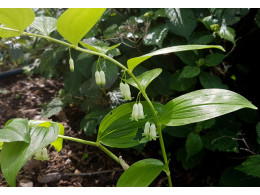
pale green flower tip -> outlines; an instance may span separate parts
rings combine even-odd
[[[69,59],[69,65],[71,73],[72,72],[74,72],[74,62],[72,58]]]
[[[100,72],[98,71],[95,72],[95,76],[96,84],[99,86],[101,83],[101,79]]]
[[[104,87],[106,83],[106,80],[104,70],[103,72],[101,69],[100,74],[101,85]]]

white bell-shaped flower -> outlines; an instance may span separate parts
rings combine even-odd
[[[43,161],[48,160],[49,160],[49,156],[48,155],[47,150],[45,147],[43,148],[42,149],[37,151],[34,155],[35,156],[34,159]]]
[[[132,100],[131,95],[131,93],[129,85],[126,83],[125,84],[125,89],[124,87],[125,91],[125,95],[124,99],[127,100]]]
[[[150,129],[150,139],[156,140],[157,137],[156,128],[155,124],[151,124]]]
[[[105,87],[106,81],[105,75],[104,71],[101,70],[100,72],[100,76],[101,82],[102,87]]]
[[[98,71],[95,72],[95,76],[96,84],[99,86],[101,83],[101,79],[100,72]]]
[[[144,119],[145,117],[144,116],[143,107],[141,103],[139,101],[138,106],[138,119]]]
[[[150,136],[150,123],[147,121],[144,128],[144,132],[143,134],[148,140]]]
[[[125,98],[125,84],[121,82],[120,84],[120,88],[119,86],[121,93],[122,97]]]
[[[71,73],[72,72],[74,71],[74,62],[72,58],[69,59],[69,65]]]
[[[135,120],[138,121],[138,105],[135,103],[133,106],[132,114],[131,119],[131,120]]]

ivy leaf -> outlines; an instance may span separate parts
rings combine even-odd
[[[63,108],[63,102],[58,98],[54,98],[54,100],[53,98],[49,104],[48,102],[48,104],[43,110],[42,117],[47,118],[48,118],[59,113]]]
[[[130,71],[133,71],[134,68],[141,63],[146,60],[152,57],[153,56],[165,54],[176,52],[186,51],[191,50],[203,49],[214,48],[221,49],[219,50],[225,51],[223,47],[222,46],[212,45],[180,45],[178,46],[174,46],[161,49],[155,51],[144,55],[139,57],[132,58],[127,61],[127,65]]]
[[[182,71],[180,75],[179,74],[179,78],[191,78],[195,77],[200,74],[200,68],[197,66],[185,66]]]
[[[226,56],[226,55],[219,53],[215,53],[211,54],[210,53],[207,57],[206,55],[205,61],[205,65],[208,66],[214,66],[219,65]]]
[[[117,183],[117,187],[145,187],[149,186],[156,177],[161,173],[165,166],[160,160],[154,159],[145,159],[137,162],[132,165],[122,174]]]
[[[32,9],[28,8],[0,8],[0,24],[4,24],[3,29],[0,25],[0,37],[5,38],[11,37],[20,36],[23,31],[34,21],[35,15]],[[7,30],[9,29],[7,28],[16,30],[16,33],[15,31]]]
[[[56,27],[57,19],[52,17],[42,16],[40,17],[36,17],[34,21],[31,26],[33,27],[41,33],[42,35],[49,36],[51,32],[55,31],[57,29]]]
[[[200,152],[203,147],[203,145],[200,135],[194,132],[191,132],[188,136],[186,141],[186,145],[185,146],[187,154],[186,159],[187,160],[192,156]]]
[[[199,75],[199,79],[201,84],[204,88],[215,88],[228,89],[228,86],[222,83],[221,79],[216,75],[213,75],[209,73],[203,72]]]
[[[162,70],[161,68],[156,68],[158,69],[155,69],[147,71],[140,75],[135,78],[140,82],[140,83],[143,90],[145,90],[150,83],[157,77],[161,74]],[[138,89],[140,88],[138,86],[132,78],[129,79],[127,79],[126,82],[135,87]]]
[[[98,21],[103,14],[105,10],[104,8],[71,8],[67,10],[58,18],[57,23],[57,29],[60,34],[71,43],[75,46],[77,46],[80,41],[89,31]]]
[[[168,32],[168,27],[166,25],[162,24],[162,25],[154,27],[149,29],[149,31],[144,40],[144,45],[156,45],[160,48],[162,48],[162,45],[163,41],[165,38]]]
[[[233,28],[229,27],[226,26],[226,24],[222,24],[222,25],[218,33],[217,34],[222,38],[231,42],[235,45],[236,45],[235,40],[235,30]]]
[[[247,99],[240,95],[234,92],[228,90],[220,89],[202,89],[182,95],[170,101],[164,106],[158,121],[165,125],[170,126],[178,126],[198,122],[206,120],[220,116],[240,109],[245,108],[258,109],[247,100]]]
[[[192,10],[187,8],[167,8],[166,11],[168,17],[170,21],[170,31],[178,35],[183,36],[187,39],[188,39],[190,35],[193,31],[195,28],[197,24],[197,20],[195,16],[194,15]]]
[[[256,177],[260,177],[260,155],[252,155],[254,156],[250,156],[247,160],[237,167],[236,168],[236,169],[245,173],[248,175]]]
[[[9,142],[5,142],[2,147],[1,158],[1,166],[2,172],[6,180],[10,186],[16,186],[16,177],[19,171],[26,162],[31,158],[33,154],[47,145],[55,141],[57,138],[59,131],[59,125],[53,122],[35,121],[29,121],[30,141],[29,143],[18,141],[7,143]]]

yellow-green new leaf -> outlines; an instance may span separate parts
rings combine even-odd
[[[60,34],[67,40],[74,45],[77,46],[80,41],[98,21],[103,14],[105,10],[105,8],[70,8],[62,14],[59,18],[57,22],[57,29]]]
[[[0,25],[0,37],[5,38],[11,37],[20,36],[23,31],[34,21],[35,15],[32,9],[28,8],[0,8],[0,24],[4,25],[1,27]],[[7,30],[10,29],[12,30]]]
[[[146,60],[153,56],[157,55],[166,54],[174,52],[178,52],[192,50],[204,49],[215,48],[219,49],[223,51],[225,51],[223,47],[222,46],[212,45],[181,45],[179,46],[168,47],[166,48],[160,49],[150,53],[144,55],[139,57],[132,58],[127,61],[127,65],[130,71],[133,71],[134,68],[141,63]]]

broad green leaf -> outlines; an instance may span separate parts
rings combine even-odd
[[[200,44],[205,45],[210,43],[214,38],[212,34],[209,34],[209,32],[203,31],[199,32],[193,32],[190,37],[189,43],[192,44]]]
[[[137,121],[131,121],[131,117],[133,106],[135,102],[130,102],[132,103],[127,103],[120,106],[109,112],[103,119],[100,124],[97,138],[97,142],[101,142],[103,144],[107,146],[119,148],[126,148],[135,146],[139,144],[139,140],[134,140],[138,129],[139,128],[143,129],[147,121],[153,121],[153,114],[150,107],[147,102],[141,102],[143,106],[145,118]],[[160,112],[163,106],[158,103],[153,103],[154,106],[157,112]]]
[[[200,68],[197,66],[185,66],[182,71],[180,75],[179,74],[179,78],[191,78],[195,77],[200,74]]]
[[[222,83],[221,79],[216,75],[211,74],[209,73],[203,72],[199,75],[199,79],[201,84],[204,88],[215,88],[228,89],[228,86]]]
[[[170,78],[170,89],[172,89],[178,91],[185,91],[190,88],[196,84],[196,77],[190,78],[181,78],[181,73],[179,70],[175,72]]]
[[[166,9],[167,18],[169,18],[170,22],[169,27],[171,32],[172,32],[178,35],[183,36],[187,39],[195,28],[197,24],[197,20],[193,13],[192,9],[184,8],[170,8]]]
[[[187,154],[186,159],[187,160],[192,156],[196,154],[201,151],[201,150],[203,147],[203,145],[200,135],[194,132],[191,132],[188,136],[186,142],[186,146],[185,144]]]
[[[160,48],[162,48],[162,45],[163,41],[165,38],[168,32],[168,30],[167,25],[163,24],[159,26],[158,25],[153,28],[150,28],[148,33],[144,39],[144,45],[156,45]]]
[[[4,28],[7,28],[8,29],[3,29],[0,25],[0,37],[4,38],[11,37],[20,36],[23,31],[34,21],[35,15],[32,9],[28,8],[0,8],[0,24],[2,24]],[[9,29],[8,28],[16,30],[17,32],[9,30],[6,30]]]
[[[205,59],[205,65],[208,66],[214,66],[219,65],[226,56],[226,55],[219,53],[212,53],[214,54],[209,54]]]
[[[42,16],[40,17],[36,17],[31,26],[33,27],[41,33],[42,35],[49,36],[51,32],[55,31],[57,29],[56,27],[57,19],[52,17]]]
[[[54,98],[54,100],[53,98],[49,104],[48,102],[48,104],[43,110],[42,117],[46,118],[50,118],[52,116],[57,114],[62,110],[63,106],[63,102],[58,98]]]
[[[215,123],[216,120],[213,118],[208,120],[202,121],[197,123],[195,128],[197,132],[198,131],[199,131],[211,128]]]
[[[248,175],[256,177],[260,177],[260,155],[253,155],[251,156],[250,156],[247,160],[237,167],[236,168],[236,169],[245,173]]]
[[[137,162],[132,165],[122,174],[117,183],[117,187],[146,187],[150,185],[157,176],[161,173],[165,166],[164,165],[160,160],[154,159],[145,159]]]
[[[228,27],[224,24],[223,24],[220,29],[218,33],[218,35],[222,38],[231,42],[235,45],[236,45],[235,38],[235,30],[233,28],[229,27]]]
[[[182,45],[178,46],[174,46],[161,49],[155,51],[144,55],[139,57],[132,58],[127,61],[127,65],[130,71],[133,71],[134,68],[141,63],[146,60],[153,56],[165,54],[176,52],[186,51],[191,50],[204,49],[215,48],[219,49],[223,51],[225,51],[222,46],[212,45]]]
[[[170,126],[178,126],[206,120],[220,116],[240,109],[245,108],[258,109],[254,105],[250,103],[247,99],[240,95],[234,92],[228,90],[220,89],[203,89],[192,92],[186,94],[178,97],[168,102],[163,108],[162,113],[159,117],[159,122],[165,125]]]
[[[1,158],[1,166],[2,172],[6,180],[10,186],[16,186],[16,177],[19,171],[22,167],[32,156],[38,150],[55,141],[57,138],[59,131],[59,127],[58,123],[53,122],[35,121],[29,121],[30,133],[30,138],[31,138],[29,143],[19,141],[11,142],[9,143],[5,142],[2,147]]]
[[[145,90],[150,83],[157,77],[161,74],[162,70],[161,68],[156,68],[158,69],[155,69],[147,71],[140,75],[135,78],[140,82],[140,83],[143,90]],[[135,87],[138,89],[140,88],[138,86],[132,78],[129,79],[127,79],[126,82]]]
[[[9,142],[22,141],[28,143],[30,142],[29,128],[27,119],[22,119],[18,118],[16,119],[12,119],[8,121],[5,125],[3,129],[0,130],[0,141],[3,142]]]
[[[57,22],[57,29],[60,34],[71,43],[76,46],[77,46],[80,41],[98,21],[103,14],[105,10],[104,8],[71,8],[67,10],[59,17],[59,18]]]
[[[186,138],[190,133],[194,131],[194,124],[187,124],[189,125],[175,126],[169,126],[165,127],[165,130],[164,128],[163,133],[166,133],[172,136],[180,138]]]

